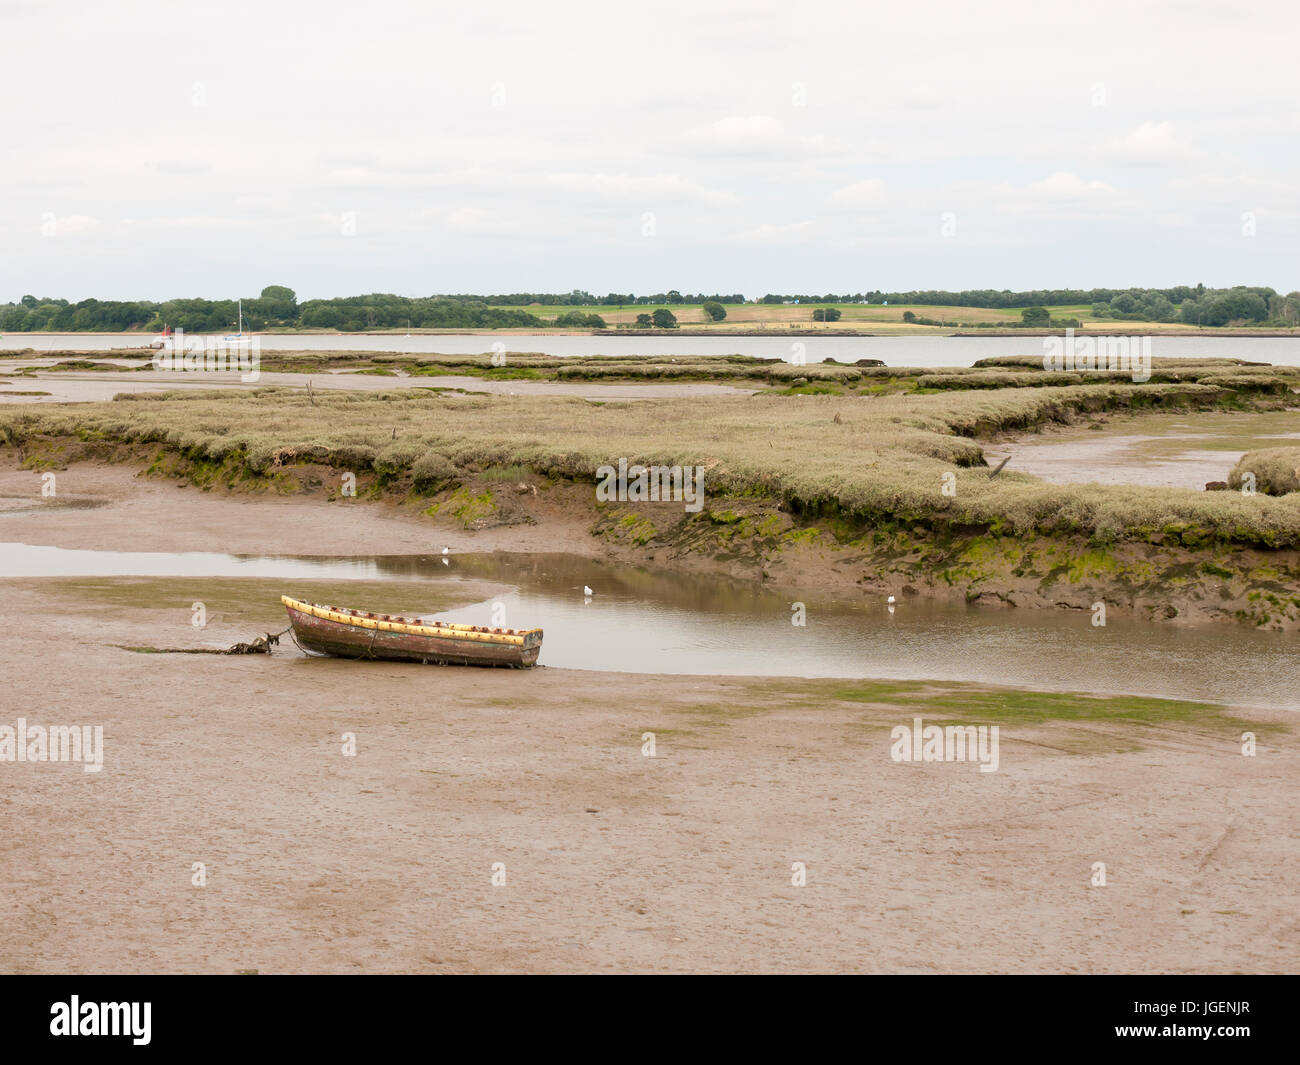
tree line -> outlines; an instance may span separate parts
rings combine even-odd
[[[631,306],[696,305],[712,302],[723,304],[742,304],[747,302],[743,294],[684,294],[677,290],[638,296],[632,293],[610,293],[599,297],[580,288],[566,293],[520,293],[481,295],[447,295],[441,298],[484,303],[501,306],[601,306],[624,307]]]
[[[299,302],[293,290],[283,286],[267,286],[259,296],[242,299],[244,329],[258,331],[279,328],[305,328],[355,332],[380,329],[483,328],[538,328],[547,327],[603,329],[608,325],[598,313],[567,309],[550,321],[520,308],[519,303],[540,303],[552,306],[572,306],[580,295],[588,306],[668,302],[664,294],[643,298],[611,296],[601,301],[580,292],[542,298],[544,294],[516,294],[512,297],[453,295],[410,297],[379,293]],[[190,298],[161,301],[105,301],[92,298],[73,303],[66,299],[25,295],[16,303],[0,304],[0,332],[99,332],[183,330],[194,333],[233,331],[238,321],[241,301]],[[717,322],[727,316],[720,300],[709,296],[703,300],[708,315]],[[676,316],[667,313],[643,316],[653,328],[673,328]],[[673,293],[672,303],[694,303],[700,298]]]
[[[375,329],[540,327],[548,323],[534,315],[518,309],[490,307],[483,300],[451,299],[441,297],[411,298],[386,293],[299,302],[293,290],[283,286],[267,286],[259,296],[242,300],[244,328],[253,331],[280,328],[322,328],[348,332]],[[83,300],[78,302],[27,295],[16,303],[0,304],[0,330],[11,332],[52,331],[56,332],[140,330],[158,332],[169,327],[199,334],[232,330],[238,321],[239,307],[237,300],[176,299],[160,302]],[[603,328],[597,315],[579,315],[582,320],[561,323]]]
[[[382,293],[299,302],[293,289],[274,284],[242,302],[245,329],[255,331],[279,328],[309,328],[352,332],[381,329],[465,329],[558,327],[604,329],[607,323],[595,311],[566,310],[550,321],[522,308],[529,305],[579,307],[702,305],[708,318],[720,322],[727,317],[726,306],[746,303],[742,294],[684,294],[676,290],[645,296],[612,293],[599,298],[581,289],[562,294],[529,293],[408,297]],[[1269,287],[1249,286],[1215,289],[1200,285],[1169,288],[932,291],[766,295],[756,302],[767,304],[895,304],[924,306],[1038,309],[1056,305],[1088,305],[1094,318],[1141,321],[1178,322],[1196,326],[1265,325],[1284,327],[1300,325],[1300,291],[1283,295]],[[0,330],[7,332],[160,331],[165,328],[211,333],[234,329],[238,314],[237,300],[176,299],[159,302],[84,300],[74,303],[64,299],[25,295],[16,303],[0,304]],[[675,315],[638,315],[639,327],[673,328]],[[835,321],[840,315],[816,317],[819,321]]]
[[[1236,323],[1292,326],[1300,323],[1300,292],[1292,292],[1284,296],[1267,287],[1240,286],[1228,289],[1207,289],[1198,285],[1195,291],[1176,302],[1158,290],[1127,290],[1107,300],[1094,302],[1091,309],[1094,317],[1121,320],[1141,320],[1182,323],[1200,326],[1222,326]]]

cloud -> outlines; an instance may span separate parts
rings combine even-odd
[[[240,218],[211,216],[177,216],[171,217],[128,218],[121,220],[124,226],[169,229],[199,229],[215,230],[248,229],[253,224],[248,220]]]
[[[423,183],[416,176],[408,174],[396,174],[375,169],[365,165],[352,165],[333,170],[326,177],[327,183],[337,187],[355,189],[384,189],[416,186]]]
[[[945,106],[946,100],[929,84],[917,84],[909,87],[897,100],[897,106],[907,111],[931,111],[940,109]]]
[[[781,225],[766,223],[731,235],[729,239],[739,243],[756,246],[782,246],[806,243],[814,236],[814,224],[811,220]]]
[[[707,186],[677,173],[636,174],[574,171],[526,173],[516,168],[475,166],[448,170],[406,170],[384,167],[355,166],[338,169],[329,176],[332,186],[351,189],[460,191],[468,198],[509,198],[512,202],[527,200],[566,204],[576,210],[589,211],[595,206],[630,206],[643,209],[670,204],[728,205],[734,202],[734,195],[724,190]]]
[[[178,176],[186,176],[210,173],[213,169],[212,163],[204,160],[186,159],[163,159],[152,163],[156,170],[166,174]]]
[[[1151,167],[1170,166],[1185,162],[1197,157],[1199,153],[1175,135],[1172,124],[1168,122],[1144,122],[1121,139],[1109,143],[1106,154],[1112,161],[1125,166]]]
[[[1019,187],[1005,183],[995,186],[991,191],[998,210],[1004,213],[1047,215],[1062,219],[1076,219],[1098,215],[1113,211],[1122,205],[1119,193],[1112,186],[1097,180],[1086,180],[1072,173],[1058,171],[1044,179]]]
[[[42,217],[38,230],[43,236],[54,237],[85,234],[95,230],[100,226],[100,221],[93,217],[77,214],[60,217],[51,212],[46,212]]]
[[[532,212],[524,215],[515,212],[474,205],[465,205],[446,209],[425,209],[414,215],[417,222],[430,224],[454,236],[470,238],[485,238],[506,237],[518,239],[534,239],[555,238],[562,235],[573,236],[582,226],[582,219],[562,218],[553,213]]]
[[[476,207],[462,207],[448,212],[443,219],[446,227],[455,232],[465,234],[494,234],[501,235],[513,232],[513,228],[499,213]]]
[[[766,115],[752,115],[725,118],[687,133],[681,140],[681,147],[690,154],[704,156],[764,158],[770,157],[793,158],[842,154],[847,148],[843,142],[818,135],[797,135],[789,132],[781,119]]]
[[[1116,189],[1100,181],[1087,181],[1071,173],[1057,171],[1042,181],[1034,182],[1026,187],[1025,194],[1031,197],[1049,201],[1064,202],[1096,201],[1100,198],[1107,198],[1116,194]]]
[[[730,193],[702,186],[677,174],[660,174],[641,177],[619,174],[569,172],[549,174],[542,181],[542,187],[575,200],[575,206],[582,206],[594,199],[601,202],[650,207],[662,204],[693,203],[718,206],[732,203],[735,199]]]
[[[445,19],[415,0],[396,0],[359,13],[339,0],[324,0],[305,21],[293,5],[266,5],[251,35],[213,9],[186,38],[185,75],[159,78],[157,64],[120,62],[153,0],[78,5],[74,20],[49,3],[0,0],[0,10],[25,12],[24,40],[57,42],[66,77],[48,78],[48,48],[11,48],[0,81],[38,87],[39,106],[8,109],[8,142],[23,146],[0,170],[0,288],[106,296],[243,291],[250,269],[311,295],[417,286],[448,291],[593,287],[654,292],[670,286],[837,289],[871,262],[879,287],[1037,287],[1084,277],[1113,284],[1114,248],[1124,246],[1123,274],[1135,283],[1193,271],[1207,283],[1251,278],[1294,289],[1300,280],[1280,241],[1283,213],[1300,211],[1300,186],[1292,179],[1300,113],[1293,105],[1294,65],[1281,21],[1245,12],[1251,47],[1227,48],[1218,17],[1201,13],[1208,0],[1126,6],[1119,22],[1069,10],[1049,30],[1030,0],[1012,0],[1016,17],[997,21],[957,0],[876,10],[839,0],[803,19],[779,0],[704,0],[681,19],[643,8],[604,8],[598,21],[565,19],[519,0]],[[1242,211],[1259,211],[1259,241],[1236,238]],[[958,240],[939,236],[942,212],[958,213]],[[193,78],[208,84],[206,107],[193,107]],[[181,257],[157,254],[170,243],[206,251]],[[356,212],[358,240],[336,240],[351,223],[341,212]],[[660,240],[642,237],[647,212],[655,215]],[[1105,106],[1092,106],[1090,87],[1105,82]],[[311,64],[320,55],[347,56],[347,62]],[[1225,231],[1223,250],[1200,238]],[[46,211],[59,238],[41,236]],[[883,261],[860,250],[890,247]]]
[[[879,179],[865,179],[836,190],[831,197],[836,204],[854,210],[873,210],[883,206],[886,198],[886,183]]]
[[[1294,202],[1297,198],[1293,184],[1268,177],[1243,173],[1230,174],[1214,173],[1203,173],[1176,179],[1169,186],[1182,201],[1215,204],[1236,204],[1248,199],[1281,202]]]

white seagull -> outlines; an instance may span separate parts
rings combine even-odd
[[[887,603],[892,606],[896,601],[894,596],[892,594],[887,597]]]
[[[583,591],[584,595],[589,597],[594,594],[592,589],[584,584]]]

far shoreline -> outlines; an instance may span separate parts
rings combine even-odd
[[[608,329],[604,330],[543,328],[513,329],[470,328],[464,329],[400,329],[347,332],[313,329],[280,329],[249,333],[248,337],[306,336],[368,337],[445,336],[532,336],[672,338],[677,337],[710,338],[820,337],[835,338],[886,339],[912,337],[937,338],[965,338],[1062,337],[1068,334],[1065,329],[1002,328],[949,330],[921,327],[883,332],[851,329],[779,328],[763,329],[706,329],[681,327],[670,329]],[[1300,338],[1300,329],[1217,329],[1195,328],[1128,330],[1118,326],[1103,328],[1074,328],[1073,335],[1198,338],[1271,339]],[[78,331],[72,332],[40,331],[28,333],[0,333],[0,340],[27,337],[118,337],[151,341],[159,339],[163,334],[140,331]],[[207,337],[225,335],[218,331],[186,335]]]

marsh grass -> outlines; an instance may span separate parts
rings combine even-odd
[[[529,468],[517,465],[492,467],[482,470],[478,475],[481,480],[498,481],[516,483],[524,483],[533,478],[534,474]]]
[[[1249,472],[1255,474],[1257,491],[1278,497],[1300,491],[1300,446],[1283,446],[1252,451],[1243,455],[1229,475],[1228,483],[1231,488],[1240,489],[1244,482],[1244,475]]]
[[[970,532],[1086,536],[1103,545],[1126,539],[1200,546],[1212,541],[1281,548],[1300,545],[1300,493],[1280,498],[1147,487],[1046,484],[1010,469],[991,479],[979,439],[1010,430],[1032,430],[1110,411],[1183,411],[1250,406],[1240,393],[1202,384],[1091,384],[1082,386],[946,391],[932,395],[690,397],[601,404],[570,397],[442,394],[420,391],[303,393],[284,389],[122,395],[116,402],[0,408],[0,444],[27,447],[28,462],[69,456],[53,450],[68,440],[154,445],[210,468],[267,480],[293,465],[321,464],[434,493],[488,469],[526,470],[543,477],[593,483],[596,469],[625,457],[633,464],[704,467],[706,496],[760,499],[802,518],[827,518],[860,528],[917,526],[944,534]],[[944,495],[945,473],[954,475],[955,495]],[[782,373],[821,370],[783,365]]]

